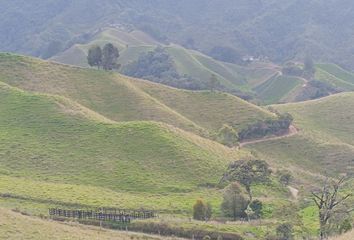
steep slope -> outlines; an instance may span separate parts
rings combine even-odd
[[[187,91],[180,90],[122,76],[114,73],[74,67],[43,61],[26,57],[6,54],[0,54],[0,80],[25,90],[60,95],[71,99],[90,109],[91,109],[108,118],[117,121],[151,120],[164,122],[174,126],[200,134],[217,130],[225,123],[232,124],[243,127],[251,122],[274,116],[260,108],[250,104],[236,97],[226,94],[216,92],[210,93]],[[192,114],[185,111],[204,110],[211,122],[202,118],[197,114]],[[190,103],[183,98],[186,94],[190,96]],[[160,93],[153,92],[154,87]],[[208,98],[208,102],[200,101]],[[228,108],[220,107],[227,104]],[[169,98],[166,93],[170,94]]]
[[[162,124],[148,122],[110,123],[106,121],[97,120],[97,115],[92,116],[89,112],[82,111],[80,106],[72,107],[73,103],[68,105],[62,98],[26,93],[2,84],[0,90],[1,148],[2,156],[0,161],[1,169],[9,175],[19,177],[25,177],[36,180],[88,185],[107,188],[113,190],[126,190],[146,192],[167,191],[172,188],[178,191],[184,191],[207,182],[217,182],[228,162],[237,157],[237,152],[220,145]]]
[[[141,81],[136,83],[139,87],[158,100],[168,106],[190,119],[200,126],[206,129],[211,129],[216,132],[225,123],[235,126],[239,129],[241,129],[253,123],[259,119],[274,118],[275,116],[264,109],[256,106],[229,94],[220,92],[201,91],[195,92],[184,90],[178,90],[160,85],[150,83],[145,81]]]

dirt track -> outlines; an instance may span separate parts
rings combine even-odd
[[[253,140],[249,141],[245,141],[240,143],[240,147],[243,147],[252,144],[268,141],[273,140],[281,139],[293,136],[297,134],[298,134],[299,130],[294,126],[292,125],[291,124],[287,133],[282,135],[272,137],[268,137],[260,139]]]

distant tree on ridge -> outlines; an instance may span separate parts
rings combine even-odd
[[[108,43],[103,47],[102,54],[102,65],[104,70],[110,70],[117,69],[121,66],[118,64],[117,65],[117,61],[119,57],[120,56],[119,51],[112,43]]]
[[[89,49],[87,59],[88,63],[91,67],[95,66],[99,69],[101,67],[102,63],[102,50],[100,46],[94,46]]]

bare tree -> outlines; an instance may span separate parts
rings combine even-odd
[[[338,181],[331,181],[327,178],[324,183],[322,187],[319,191],[312,191],[313,200],[318,208],[319,212],[320,232],[320,240],[328,239],[329,221],[337,214],[339,214],[339,211],[344,211],[340,207],[344,205],[345,200],[347,200],[352,194],[347,194],[343,196],[339,196],[339,192],[345,182],[345,177],[341,177]],[[349,212],[354,209],[345,209]]]

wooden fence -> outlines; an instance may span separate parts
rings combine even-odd
[[[89,210],[68,210],[55,208],[51,208],[49,210],[49,214],[52,218],[53,216],[60,217],[78,219],[85,219],[103,221],[111,221],[125,223],[129,223],[135,219],[147,219],[156,217],[156,213],[154,211],[136,210],[111,209]]]

